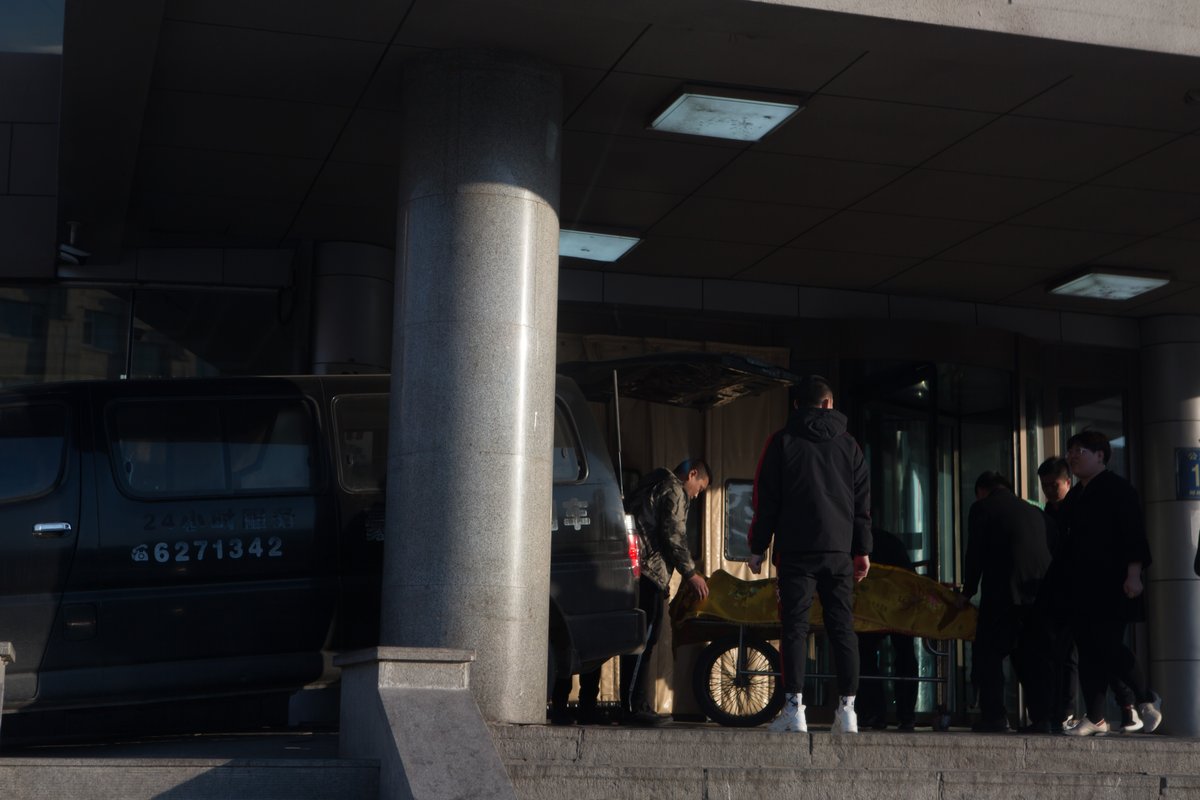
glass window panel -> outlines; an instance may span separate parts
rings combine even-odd
[[[725,481],[725,535],[724,556],[726,561],[747,561],[752,554],[748,542],[748,531],[753,518],[753,480],[733,479]]]
[[[135,495],[148,496],[204,496],[229,493],[225,447],[222,439],[219,407],[210,402],[188,400],[184,401],[125,402],[117,403],[112,410],[113,440],[118,479],[126,490]]]
[[[585,464],[581,447],[572,421],[564,406],[560,403],[556,403],[555,425],[552,458],[554,482],[574,482],[582,479],[585,473]]]
[[[309,489],[314,483],[315,461],[313,457],[313,426],[307,405],[299,400],[253,400],[225,406],[226,439],[229,447],[232,484],[233,490],[259,490],[292,491]]]
[[[124,347],[124,320],[115,314],[85,308],[82,336],[82,343],[91,347],[111,353],[122,352]]]
[[[338,437],[338,478],[342,486],[349,492],[382,493],[386,486],[389,400],[387,394],[369,395],[342,395],[334,398],[333,410]]]
[[[0,4],[0,53],[61,54],[62,50],[65,7],[65,0],[8,0]]]
[[[23,287],[0,287],[0,386],[27,385],[54,381],[117,378],[124,372],[126,331],[129,311],[128,292],[118,290]]]
[[[1031,381],[1026,384],[1024,393],[1025,421],[1024,433],[1026,454],[1025,467],[1025,497],[1035,502],[1040,506],[1045,502],[1041,494],[1037,469],[1049,454],[1046,453],[1043,431],[1044,422],[1041,409],[1042,390],[1040,384]]]
[[[4,453],[6,468],[0,471],[0,503],[25,499],[45,494],[56,486],[63,472],[66,438],[67,408],[57,404],[22,405],[0,407],[0,452]]]

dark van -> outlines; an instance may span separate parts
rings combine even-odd
[[[8,666],[4,710],[40,710],[297,689],[333,680],[332,653],[378,642],[388,409],[387,376],[309,376],[68,383],[5,390],[0,396],[0,639],[14,643],[16,662]],[[618,480],[589,407],[573,381],[559,377],[556,394],[550,632],[552,666],[575,671],[641,646],[645,619],[636,606],[636,549],[622,509]]]

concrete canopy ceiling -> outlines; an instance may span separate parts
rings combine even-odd
[[[1114,314],[1200,313],[1200,103],[1184,103],[1185,92],[1200,87],[1200,59],[736,0],[657,1],[547,0],[307,0],[135,0],[119,21],[77,0],[69,1],[64,55],[63,218],[90,220],[94,252],[111,257],[133,247],[277,247],[303,240],[354,240],[395,247],[397,166],[400,160],[400,75],[406,60],[434,48],[499,48],[527,53],[559,66],[565,79],[562,226],[632,232],[645,240],[618,264],[563,260],[564,266],[650,275],[761,281]],[[684,83],[802,96],[806,107],[776,132],[753,145],[657,133],[646,125]],[[1044,288],[1090,264],[1159,271],[1173,277],[1167,286],[1130,302],[1101,304],[1049,295]],[[108,107],[117,113],[96,117],[85,110]]]

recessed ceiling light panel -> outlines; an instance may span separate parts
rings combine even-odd
[[[615,262],[641,241],[635,237],[596,233],[563,229],[560,234],[559,256],[609,262]]]
[[[1053,287],[1049,290],[1053,294],[1118,301],[1130,299],[1163,286],[1169,282],[1168,278],[1159,276],[1120,274],[1101,272],[1089,272]]]
[[[684,92],[650,124],[652,129],[669,132],[741,141],[757,141],[800,110],[799,104],[720,96],[690,92]]]

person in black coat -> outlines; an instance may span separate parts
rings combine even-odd
[[[854,583],[866,577],[870,566],[871,538],[869,474],[862,450],[847,430],[847,418],[833,408],[833,391],[824,378],[809,375],[797,388],[787,426],[769,437],[759,462],[754,489],[754,516],[747,536],[752,554],[747,565],[754,574],[760,573],[765,551],[772,545],[777,572],[782,630],[781,649],[785,704],[770,730],[782,732],[807,732],[802,700],[809,616],[814,594],[819,594],[838,679],[839,699],[834,715],[834,733],[858,733],[854,703],[859,681],[859,654],[852,616]]]
[[[1064,730],[1075,725],[1077,669],[1077,654],[1063,609],[1063,599],[1059,590],[1063,584],[1059,576],[1067,532],[1063,503],[1070,490],[1072,481],[1067,460],[1053,455],[1039,466],[1037,472],[1045,501],[1044,512],[1047,518],[1047,532],[1052,559],[1037,599],[1036,608],[1051,652],[1050,706],[1052,714],[1060,719]]]
[[[1051,728],[1049,701],[1049,650],[1035,621],[1034,606],[1042,580],[1051,561],[1044,514],[1038,508],[1017,497],[1005,476],[987,471],[978,477],[975,488],[977,500],[969,511],[963,598],[970,598],[982,589],[974,651],[974,679],[979,689],[981,716],[974,730],[996,732],[1009,729],[1004,700],[1005,683],[1002,662],[1008,657],[1025,689],[1033,730],[1049,732]]]
[[[1145,619],[1142,572],[1152,561],[1137,493],[1127,481],[1107,469],[1112,447],[1104,433],[1085,430],[1069,439],[1067,457],[1073,474],[1080,480],[1063,503],[1069,533],[1063,555],[1062,597],[1079,657],[1079,676],[1087,717],[1067,733],[1083,736],[1109,733],[1110,727],[1105,718],[1106,693],[1111,680],[1119,680],[1133,691],[1137,706],[1123,704],[1122,731],[1154,731],[1162,720],[1160,697],[1148,689],[1134,657],[1123,641],[1127,623]]]

